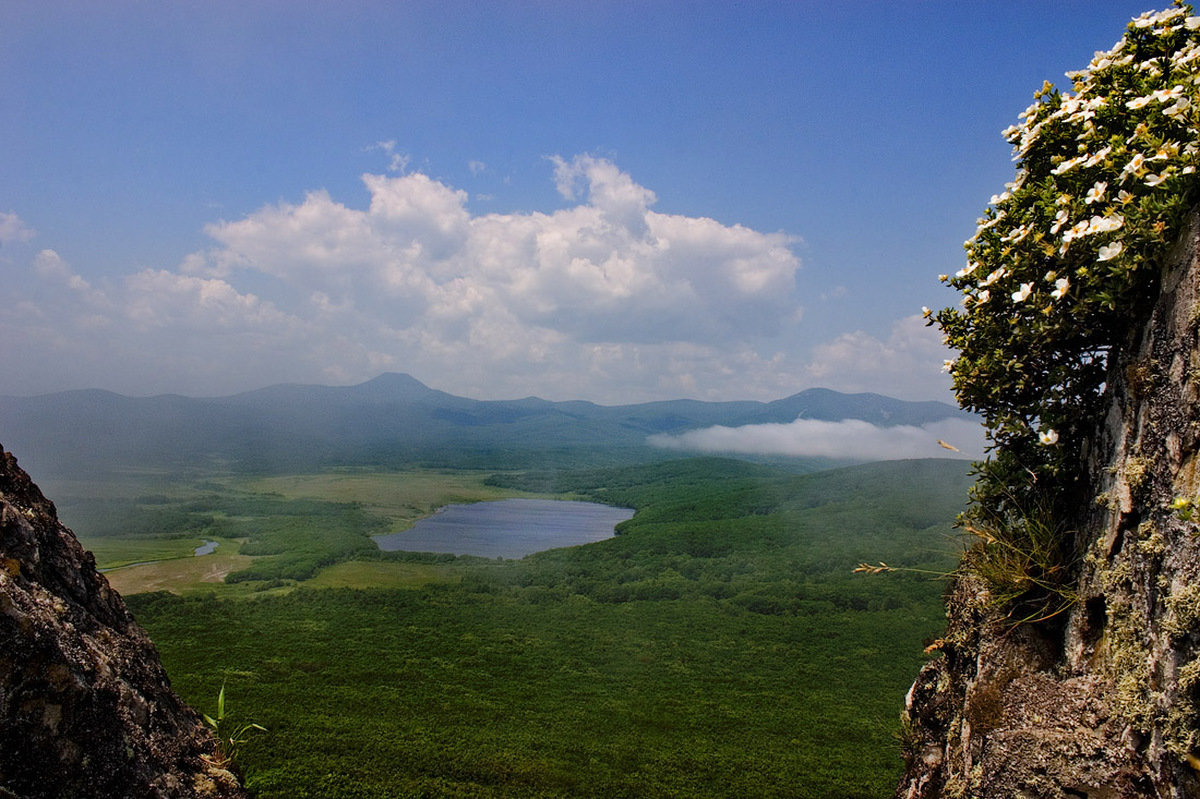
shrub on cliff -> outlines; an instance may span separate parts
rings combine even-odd
[[[1200,20],[1188,6],[1136,17],[1112,50],[1097,53],[1086,69],[1071,73],[1073,94],[1045,84],[1004,137],[1013,144],[1017,175],[990,203],[966,247],[967,265],[941,280],[962,293],[961,307],[925,312],[959,356],[945,363],[961,405],[983,415],[991,443],[991,456],[981,466],[964,524],[981,532],[984,570],[1015,553],[1017,563],[1037,555],[1022,577],[1034,591],[1059,592],[1071,558],[1065,533],[1058,531],[1055,545],[1038,554],[1030,551],[1061,518],[1066,504],[1080,499],[1075,490],[1084,439],[1094,427],[1111,354],[1123,344],[1158,292],[1159,276],[1170,245],[1179,236],[1186,213],[1200,198]]]

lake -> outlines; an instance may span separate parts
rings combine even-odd
[[[431,516],[420,520],[409,530],[373,537],[381,550],[447,553],[488,557],[518,558],[544,550],[590,543],[613,537],[615,525],[632,517],[634,510],[587,502],[532,499],[509,499],[446,506]]]

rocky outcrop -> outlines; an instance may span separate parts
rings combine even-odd
[[[1065,528],[1075,531],[1078,557],[1074,604],[1056,619],[1016,626],[995,609],[981,580],[964,572],[948,591],[948,629],[938,646],[943,654],[925,666],[910,692],[906,706],[906,772],[895,796],[910,799],[939,797],[1120,799],[1125,797],[1200,798],[1200,513],[1195,504],[1200,486],[1200,218],[1194,213],[1183,237],[1167,261],[1151,315],[1136,322],[1127,344],[1109,357],[1105,415],[1089,439],[1083,464],[1092,494]]]
[[[218,766],[216,743],[197,716],[173,693],[154,647],[73,534],[57,520],[55,508],[6,451],[0,448],[0,797],[19,799],[89,797],[244,797],[235,775]]]

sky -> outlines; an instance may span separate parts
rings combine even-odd
[[[129,395],[221,396],[277,383],[356,384],[384,372],[406,372],[435,388],[483,400],[536,396],[620,404],[670,398],[773,400],[813,387],[952,402],[940,336],[921,321],[921,309],[956,303],[937,275],[957,271],[978,216],[1015,170],[1001,135],[1046,79],[1069,89],[1064,75],[1119,39],[1128,20],[1151,7],[1140,1],[640,2],[268,1],[0,2],[0,394],[25,395],[97,387]]]

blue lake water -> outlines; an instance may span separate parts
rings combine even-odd
[[[373,537],[381,550],[447,553],[488,557],[519,558],[538,551],[596,542],[613,536],[615,525],[632,517],[633,510],[594,503],[535,499],[509,499],[443,507],[432,516],[419,520],[410,530]]]
[[[204,544],[195,548],[194,553],[195,556],[201,556],[213,553],[219,545],[219,542],[207,540],[205,540]]]

